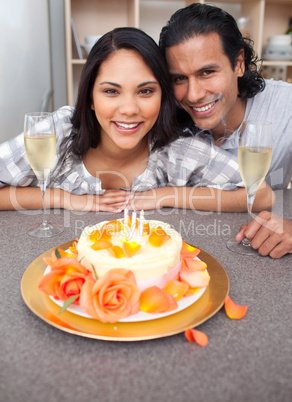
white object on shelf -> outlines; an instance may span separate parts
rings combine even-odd
[[[264,49],[263,54],[263,59],[270,60],[292,60],[292,45],[285,46],[275,45],[269,45]]]
[[[86,56],[88,56],[92,48],[92,45],[84,44],[86,45],[81,45],[82,50],[85,52]]]
[[[276,36],[271,36],[269,39],[269,45],[274,46],[287,46],[291,45],[291,35],[274,35]]]
[[[94,35],[90,36],[87,36],[84,38],[85,42],[85,44],[92,47],[101,37],[101,35]]]
[[[286,81],[287,77],[287,66],[263,66],[261,71],[262,75],[265,79],[269,79],[272,78],[276,80],[279,80]]]

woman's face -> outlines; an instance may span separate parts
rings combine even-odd
[[[108,59],[101,64],[99,72],[94,84],[93,91],[93,103],[92,108],[101,127],[101,144],[107,144],[113,149],[131,150],[138,146],[156,122],[160,110],[162,93],[161,88],[151,69],[146,65],[139,53],[132,50],[122,49],[110,55]]]

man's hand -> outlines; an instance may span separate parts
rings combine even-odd
[[[246,225],[242,226],[236,237],[236,241],[240,241],[245,237],[251,240],[251,246],[258,251],[261,255],[266,256],[268,255],[273,258],[280,258],[284,255],[292,252],[292,221],[282,218],[279,216],[263,210],[248,226]]]

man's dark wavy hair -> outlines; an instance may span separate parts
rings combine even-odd
[[[265,87],[265,82],[258,70],[258,59],[253,48],[253,41],[249,38],[243,37],[239,29],[235,20],[231,15],[220,8],[206,4],[194,3],[184,8],[179,10],[172,15],[166,26],[161,29],[159,45],[164,57],[167,48],[177,45],[199,35],[207,35],[214,32],[218,34],[221,40],[224,51],[229,59],[232,69],[234,70],[237,58],[241,50],[244,49],[244,54],[245,72],[243,76],[238,78],[239,95],[242,99],[253,98],[257,93],[262,91]]]

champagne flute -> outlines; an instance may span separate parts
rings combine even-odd
[[[240,173],[246,188],[247,196],[247,207],[248,211],[247,220],[248,225],[252,219],[252,206],[258,189],[264,180],[270,166],[272,157],[272,125],[270,122],[262,121],[244,121],[240,133],[238,153],[238,161]],[[249,239],[245,238],[240,242],[233,240],[229,240],[227,243],[227,247],[236,253],[248,255],[256,255],[258,254],[257,250],[253,249]]]
[[[24,126],[24,141],[27,157],[32,168],[38,180],[41,191],[43,202],[43,219],[42,223],[31,226],[26,232],[33,237],[46,238],[54,236],[62,232],[63,228],[62,225],[49,223],[46,218],[46,208],[44,198],[46,187],[47,179],[54,161],[56,153],[56,135],[53,117],[51,113],[44,112],[26,113],[25,115]]]

